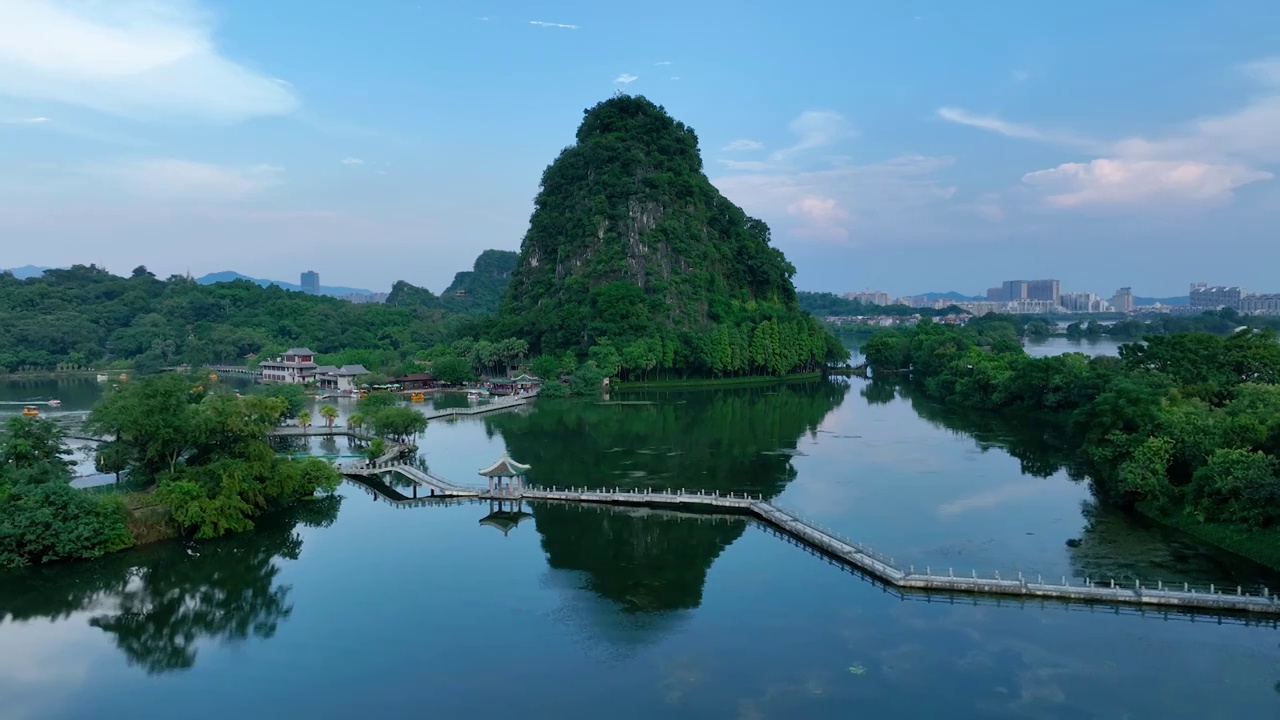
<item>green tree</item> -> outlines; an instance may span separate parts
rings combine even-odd
[[[319,408],[319,413],[324,420],[327,428],[332,428],[339,415],[339,412],[336,406],[326,404]]]
[[[366,451],[366,456],[370,461],[374,461],[386,454],[386,442],[380,437],[375,437],[370,443]]]
[[[410,407],[400,405],[379,410],[369,417],[368,421],[374,433],[379,436],[406,439],[425,431],[427,424],[427,418],[420,412]]]
[[[435,360],[432,364],[432,372],[435,377],[442,382],[455,385],[466,383],[475,379],[470,363],[462,358],[454,356],[446,356]]]
[[[87,427],[100,435],[113,438],[130,449],[130,473],[139,477],[152,478],[162,472],[175,473],[183,456],[192,449],[198,435],[198,406],[205,396],[189,378],[175,374],[167,374],[121,383],[103,397],[90,414]]]
[[[562,374],[562,359],[551,355],[541,355],[532,359],[529,364],[530,372],[535,376],[549,382],[558,380]]]
[[[299,426],[305,429],[310,427],[312,423],[312,417],[310,411],[304,411],[299,414],[297,419]]]
[[[0,437],[0,480],[6,479],[12,482],[64,482],[69,480],[71,463],[66,456],[71,454],[65,443],[65,433],[57,423],[41,418],[14,417],[8,420]]]
[[[1261,452],[1238,449],[1219,449],[1212,454],[1204,466],[1197,470],[1191,483],[1187,488],[1188,510],[1202,521],[1238,523],[1257,528],[1275,524],[1280,518],[1280,480],[1277,476],[1277,460]]]
[[[64,560],[95,558],[131,546],[133,541],[125,522],[125,507],[117,496],[99,498],[71,488],[64,483],[45,483],[40,485],[18,484],[0,492],[0,567],[18,567]]]

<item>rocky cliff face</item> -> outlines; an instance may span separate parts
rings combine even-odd
[[[503,319],[513,333],[526,337],[536,349],[583,349],[602,335],[614,338],[671,332],[698,332],[730,319],[736,308],[761,304],[794,310],[793,268],[771,244],[766,224],[747,215],[716,191],[704,174],[695,132],[643,97],[617,96],[588,109],[573,144],[546,169],[517,265],[503,303]]]

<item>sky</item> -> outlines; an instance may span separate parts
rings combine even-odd
[[[302,270],[317,270],[323,283],[386,290],[399,279],[440,291],[485,248],[519,249],[542,171],[572,139],[584,109],[618,92],[647,96],[697,131],[707,176],[728,198],[770,225],[774,242],[797,267],[796,286],[812,291],[884,290],[894,295],[947,290],[977,294],[1007,278],[1059,278],[1065,289],[1111,294],[1121,285],[1147,296],[1180,295],[1196,280],[1280,293],[1280,5],[1272,0],[1149,2],[1114,0],[1062,2],[918,0],[650,0],[639,5],[576,0],[0,0],[0,267],[97,263],[121,274],[142,263],[160,275],[225,270],[296,282]]]

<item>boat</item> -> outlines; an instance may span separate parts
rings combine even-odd
[[[51,398],[47,403],[50,407],[58,407],[62,404],[61,401],[55,398]]]
[[[410,395],[411,402],[417,403],[425,401],[425,394],[420,392],[415,392]]]
[[[39,410],[36,406],[32,405],[27,405],[23,407],[22,414],[25,417],[34,417],[40,414]]]
[[[107,382],[109,378],[107,374],[100,373],[96,375],[97,382],[103,383]]]

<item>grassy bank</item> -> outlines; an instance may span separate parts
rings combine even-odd
[[[766,385],[799,381],[808,381],[820,379],[824,376],[820,371],[779,376],[751,376],[728,378],[709,378],[662,380],[634,382],[616,382],[611,385],[611,390],[682,389],[753,386]]]
[[[1161,524],[1178,529],[1200,540],[1263,565],[1271,569],[1280,571],[1280,528],[1257,529],[1219,523],[1205,523],[1181,513],[1170,513],[1164,514],[1153,512],[1148,506],[1139,505],[1138,510],[1141,514]]]

